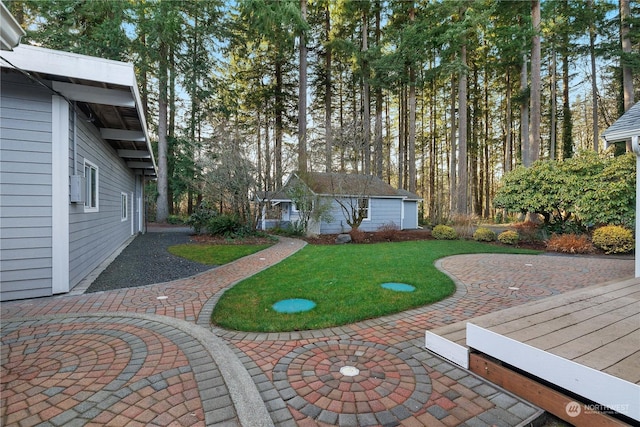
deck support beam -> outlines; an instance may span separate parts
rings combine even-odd
[[[581,403],[579,412],[574,408],[575,399],[571,397],[501,365],[478,353],[473,353],[469,355],[470,363],[470,370],[474,373],[511,392],[518,396],[551,413],[557,417],[577,427],[619,427],[628,426],[628,424],[601,412],[586,409],[589,407]]]

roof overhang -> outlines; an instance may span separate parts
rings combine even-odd
[[[157,175],[157,168],[151,146],[134,70],[134,64],[31,46],[21,45],[10,52],[3,52],[1,56],[10,62],[0,61],[0,67],[8,69],[18,69],[45,83],[55,92],[73,102],[93,123],[99,130],[101,135],[114,149],[130,168],[140,175],[155,179]]]
[[[0,1],[0,50],[6,51],[10,51],[19,45],[21,37],[26,34],[14,17],[13,17],[4,4]]]
[[[640,101],[634,105],[623,115],[619,118],[600,135],[608,145],[618,142],[632,141],[633,151],[638,155],[640,155],[640,148],[638,145],[638,141],[640,138]]]

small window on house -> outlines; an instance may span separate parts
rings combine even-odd
[[[361,212],[362,212],[362,216],[364,220],[369,220],[370,218],[370,199],[368,198],[359,198],[358,201],[358,207]]]
[[[313,211],[314,205],[313,201],[303,201],[299,202],[296,202],[292,203],[292,211],[294,212],[298,212],[302,210],[302,211],[309,212]]]
[[[128,197],[127,193],[122,192],[121,195],[121,221],[126,221],[128,218],[128,208],[129,210],[128,203]]]
[[[84,162],[85,190],[85,212],[97,212],[99,208],[98,182],[99,180],[98,167],[94,164],[86,160]]]

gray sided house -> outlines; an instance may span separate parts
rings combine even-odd
[[[312,172],[304,174],[291,173],[282,189],[276,192],[262,192],[257,194],[257,199],[262,207],[262,216],[259,226],[265,230],[277,226],[284,227],[300,220],[300,210],[297,205],[297,194],[301,193],[311,197],[314,211],[322,210],[325,214],[317,221],[311,221],[310,227],[312,234],[336,234],[350,231],[351,227],[348,223],[351,207],[361,208],[364,218],[358,230],[369,232],[378,231],[381,227],[392,225],[400,229],[418,229],[418,205],[422,198],[405,190],[394,188],[377,177],[369,175]]]
[[[134,235],[145,230],[144,203],[144,181],[156,177],[156,167],[151,149],[132,64],[22,45],[11,51],[2,51],[0,91],[0,299],[7,300],[47,296],[68,292]]]

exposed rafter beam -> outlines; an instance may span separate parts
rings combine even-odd
[[[149,159],[151,158],[151,153],[147,151],[139,150],[134,150],[121,149],[117,150],[119,157],[126,158]]]
[[[129,161],[126,166],[132,169],[154,169],[154,167],[153,163],[149,162],[143,162]]]
[[[52,84],[53,89],[71,100],[97,104],[114,106],[136,108],[135,100],[131,92],[126,90],[111,89],[53,81]]]
[[[108,140],[129,141],[138,141],[142,142],[146,141],[145,134],[141,131],[134,131],[119,129],[100,128],[101,137]]]

